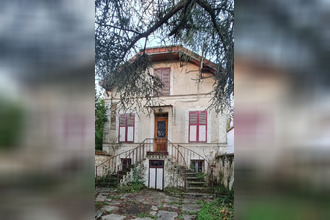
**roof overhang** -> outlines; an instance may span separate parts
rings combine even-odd
[[[151,58],[152,62],[174,61],[190,62],[191,63],[195,65],[200,67],[202,61],[202,72],[205,73],[209,73],[214,74],[216,70],[217,66],[216,64],[212,62],[207,59],[203,58],[197,54],[187,49],[182,46],[168,46],[166,47],[161,47],[147,48],[145,49],[145,53],[149,55]],[[188,60],[183,60],[183,56],[187,56]],[[141,50],[139,54],[143,53]],[[135,57],[131,58],[134,59]]]

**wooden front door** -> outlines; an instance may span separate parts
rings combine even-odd
[[[155,140],[154,145],[154,151],[157,152],[167,152],[167,147],[168,129],[168,114],[166,113],[162,113],[164,114],[155,114],[155,129],[154,136]]]

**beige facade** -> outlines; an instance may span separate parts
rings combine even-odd
[[[170,95],[166,96],[161,96],[155,99],[156,104],[153,108],[156,113],[168,113],[168,140],[173,143],[182,145],[200,154],[208,160],[212,161],[216,153],[221,153],[225,152],[227,144],[226,131],[226,126],[227,116],[220,114],[216,114],[214,110],[208,110],[214,84],[214,80],[211,73],[203,73],[203,78],[199,80],[199,66],[193,63],[187,62],[183,63],[178,61],[166,61],[155,63],[151,72],[158,68],[170,68]],[[127,133],[127,137],[135,140],[131,143],[127,143],[123,142],[119,144],[119,116],[122,112],[109,111],[109,121],[105,127],[105,134],[103,150],[111,154],[117,154],[126,151],[135,147],[147,138],[154,138],[155,134],[155,113],[149,115],[141,112],[130,112],[135,114],[134,121],[134,129],[130,127],[129,131],[135,134]],[[207,116],[205,130],[200,130],[200,137],[202,132],[207,133],[201,139],[205,138],[205,141],[191,143],[189,135],[197,135],[193,132],[190,133],[189,125],[189,112],[206,111]],[[118,103],[119,98],[113,91],[105,100],[109,107],[114,106]]]

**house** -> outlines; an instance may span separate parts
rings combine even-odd
[[[159,77],[164,84],[160,97],[155,98],[155,105],[146,107],[152,109],[152,114],[132,111],[126,112],[115,110],[120,98],[113,91],[109,91],[109,95],[105,99],[106,104],[111,107],[109,114],[109,121],[105,127],[103,151],[112,154],[113,158],[103,163],[107,165],[109,172],[120,174],[120,183],[126,183],[131,177],[127,169],[133,165],[137,166],[146,186],[150,188],[163,189],[168,186],[179,187],[186,189],[199,189],[198,181],[190,182],[198,172],[207,174],[205,180],[210,187],[213,183],[213,175],[214,159],[216,154],[225,150],[227,146],[227,136],[226,128],[227,116],[208,109],[214,85],[213,75],[215,71],[216,65],[207,59],[203,59],[198,55],[181,46],[146,48],[146,53],[150,55],[153,63],[152,74]],[[182,56],[190,58],[183,61]],[[100,172],[97,167],[95,172]],[[202,186],[206,184],[199,182]]]
[[[230,154],[234,153],[234,127],[233,120],[230,119],[229,122],[229,128],[227,130],[227,146],[226,153]]]

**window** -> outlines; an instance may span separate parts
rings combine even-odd
[[[204,160],[191,160],[191,167],[194,171],[196,173],[203,173],[204,171]]]
[[[134,142],[134,138],[135,116],[134,114],[122,114],[120,115],[119,116],[119,139],[118,137],[119,142]]]
[[[189,112],[189,142],[206,142],[207,138],[207,112],[205,111],[196,111],[194,112]]]
[[[125,171],[131,167],[131,158],[121,158],[122,166],[122,170]]]
[[[157,76],[161,81],[164,85],[162,89],[160,91],[160,95],[166,96],[170,95],[170,68],[156,68],[158,69],[154,69],[154,76]]]

